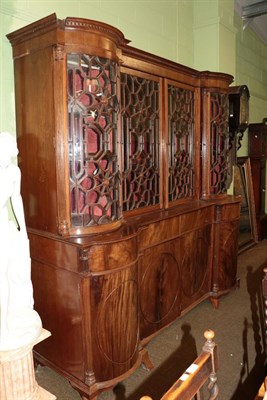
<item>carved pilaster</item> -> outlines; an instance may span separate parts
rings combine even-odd
[[[59,234],[63,236],[65,236],[69,234],[69,225],[67,221],[65,220],[63,220],[59,222],[58,226]]]
[[[96,379],[93,371],[86,371],[85,374],[85,383],[89,386],[91,386],[96,383]]]
[[[79,252],[79,258],[81,262],[80,263],[80,269],[79,267],[80,272],[86,273],[88,270],[88,265],[89,253],[89,249],[85,248],[87,249],[80,249]]]
[[[221,221],[221,206],[216,206],[215,210],[216,210],[215,218],[215,222],[218,223],[222,222]]]
[[[219,290],[218,281],[219,265],[219,261],[220,239],[220,227],[222,210],[221,206],[217,205],[215,207],[215,230],[214,239],[215,237],[214,244],[214,255],[213,266],[214,264],[213,279],[212,288],[213,298],[211,298],[211,300],[215,308],[218,308],[219,302],[218,304],[218,300],[216,297],[218,294]]]
[[[58,44],[54,46],[54,60],[56,61],[60,61],[64,60],[65,56],[65,49],[63,45],[60,45]]]

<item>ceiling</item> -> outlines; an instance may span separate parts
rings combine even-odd
[[[243,29],[246,29],[248,26],[255,31],[256,34],[261,38],[263,42],[267,45],[267,0],[235,0],[235,9],[242,18],[243,20]]]

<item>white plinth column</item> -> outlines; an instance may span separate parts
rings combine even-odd
[[[56,397],[39,386],[35,378],[32,348],[36,344],[50,336],[50,332],[43,329],[41,334],[37,341],[25,347],[19,349],[8,351],[4,351],[0,352],[0,400],[54,400]]]

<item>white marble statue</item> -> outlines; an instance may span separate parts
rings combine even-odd
[[[0,351],[4,351],[16,349],[30,344],[38,338],[42,330],[42,325],[41,320],[38,314],[33,308],[33,292],[31,278],[31,263],[29,249],[29,243],[25,223],[23,205],[20,190],[21,175],[20,170],[16,165],[12,163],[12,157],[16,157],[18,153],[16,141],[10,133],[2,132],[0,135]],[[15,219],[9,219],[8,205],[10,201]]]

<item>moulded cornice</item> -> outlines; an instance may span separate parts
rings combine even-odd
[[[121,31],[114,27],[108,24],[93,20],[86,19],[80,18],[68,17],[62,21],[62,26],[66,29],[72,29],[77,30],[81,29],[83,30],[97,32],[102,35],[108,36],[113,38],[118,45],[122,44],[128,44],[131,40],[126,39]]]

